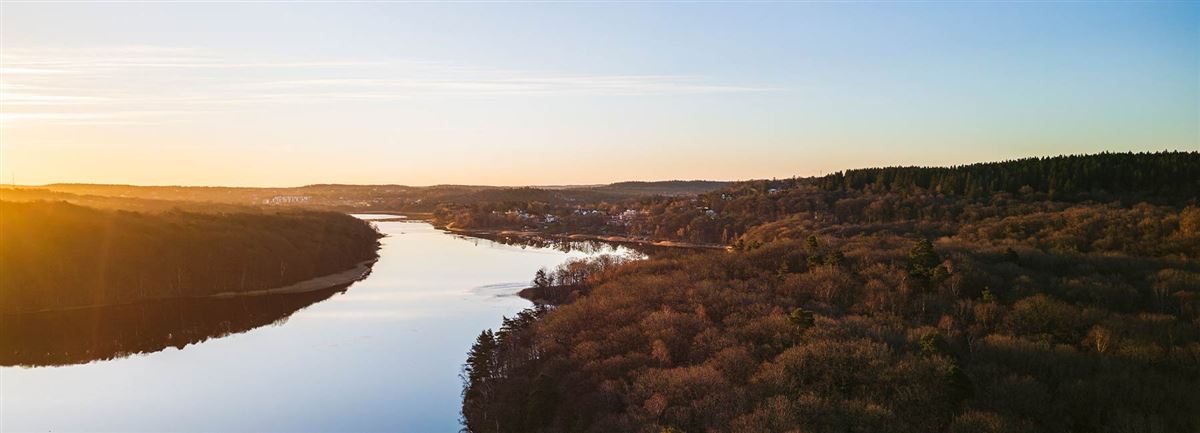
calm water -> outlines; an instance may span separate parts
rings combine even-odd
[[[368,278],[353,285],[310,294],[185,305],[167,304],[136,306],[66,317],[38,318],[37,327],[71,329],[34,342],[11,338],[18,326],[7,326],[5,364],[62,366],[0,367],[0,431],[257,431],[262,432],[351,431],[453,432],[458,430],[459,368],[475,336],[483,329],[497,327],[503,315],[511,315],[530,304],[514,295],[540,266],[552,267],[570,258],[602,253],[630,253],[627,249],[610,246],[567,252],[545,247],[511,245],[450,235],[419,222],[376,222],[385,235],[379,259]]]

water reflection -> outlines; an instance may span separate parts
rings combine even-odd
[[[590,256],[586,253],[456,238],[423,222],[377,221],[390,216],[360,216],[373,221],[386,234],[369,277],[350,286],[298,296],[230,299],[198,305],[152,304],[66,316],[0,321],[0,431],[241,432],[457,432],[461,395],[460,365],[481,329],[500,327],[500,320],[530,306],[529,302],[512,294],[529,283],[535,270]],[[606,253],[625,254],[630,251],[617,246]]]
[[[304,293],[220,298],[182,299],[63,311],[0,315],[0,366],[59,366],[120,358],[138,354],[158,352],[169,347],[181,349],[189,345],[244,332],[263,326],[284,323],[293,313],[345,291],[349,285],[342,285]]]
[[[473,233],[469,235],[455,234],[456,238],[477,242],[484,240],[507,245],[538,249],[551,249],[566,253],[578,252],[589,255],[614,253],[620,246],[644,256],[648,256],[678,248],[652,245],[633,242],[607,241],[584,239],[572,239],[538,235],[522,235]]]

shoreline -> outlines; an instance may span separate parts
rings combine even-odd
[[[536,286],[532,286],[524,288],[515,293],[517,296],[530,302],[536,305],[540,305],[557,306],[564,305],[573,301],[573,296],[584,290],[586,286],[582,285],[554,285],[540,287]]]
[[[509,236],[529,238],[537,237],[581,241],[586,241],[590,240],[617,243],[633,244],[660,247],[719,250],[730,250],[730,246],[718,244],[706,244],[664,240],[655,240],[625,236],[607,235],[573,234],[552,234],[535,231],[521,230],[463,229],[434,225],[435,228],[452,233],[469,236],[473,235],[492,236]]]
[[[206,295],[157,297],[141,299],[127,302],[77,306],[70,307],[6,313],[0,313],[0,316],[11,316],[32,314],[66,312],[108,307],[125,306],[163,301],[195,299],[226,299],[244,296],[259,296],[283,294],[294,294],[318,291],[352,283],[359,281],[369,275],[372,266],[378,258],[357,263],[353,268],[335,273],[320,276],[279,287],[241,292],[223,292]]]
[[[316,277],[284,286],[267,289],[237,292],[222,292],[210,295],[200,296],[193,298],[229,298],[243,296],[255,296],[281,294],[290,294],[310,292],[359,281],[368,276],[373,264],[379,259],[373,259],[358,263],[353,268],[339,272]]]

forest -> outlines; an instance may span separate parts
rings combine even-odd
[[[345,214],[307,211],[269,212],[255,209],[218,207],[219,211],[166,210],[141,212],[92,208],[64,202],[37,201],[21,202],[0,201],[0,314],[19,313],[125,303],[155,299],[196,297],[220,293],[269,289],[345,270],[375,258],[380,234],[367,223]]]
[[[848,170],[821,177],[737,182],[723,189],[691,196],[646,196],[625,199],[564,204],[544,201],[496,201],[473,203],[442,203],[433,214],[438,225],[467,229],[530,229],[552,233],[582,233],[616,235],[698,243],[732,244],[754,227],[790,218],[808,218],[823,229],[841,224],[864,225],[878,229],[888,224],[914,223],[927,226],[966,219],[978,220],[1040,211],[1060,211],[1070,206],[1094,210],[1106,206],[1129,207],[1139,203],[1170,208],[1192,203],[1200,196],[1200,152],[1161,152],[1082,155],[1024,159],[950,167],[900,167]]]
[[[144,205],[152,205],[147,201],[168,202],[185,207],[196,204],[208,206],[265,206],[280,208],[352,212],[389,212],[428,213],[441,204],[468,204],[507,201],[531,202],[535,201],[562,204],[624,199],[652,195],[670,196],[693,195],[726,187],[728,182],[694,180],[676,181],[624,182],[601,185],[580,185],[505,187],[474,185],[437,185],[429,186],[319,184],[280,188],[258,187],[158,186],[65,183],[36,186],[0,186],[0,197],[10,201],[22,201],[30,196],[54,196],[56,200],[84,201],[106,205],[114,201],[122,202],[139,201]]]
[[[604,224],[604,230],[627,230],[670,238],[696,238],[730,244],[729,252],[685,250],[622,263],[572,264],[536,275],[535,286],[571,285],[571,296],[552,297],[559,305],[533,307],[480,334],[464,363],[463,422],[469,432],[1200,432],[1200,206],[1200,152],[1039,158],[954,167],[851,170],[819,178],[743,182],[693,198],[646,198],[615,204],[620,211],[635,210],[641,219],[628,225]],[[464,208],[445,208],[442,216],[454,218]]]

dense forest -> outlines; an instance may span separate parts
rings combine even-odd
[[[14,313],[133,302],[151,299],[205,296],[219,293],[269,289],[344,270],[376,257],[379,234],[369,224],[345,214],[306,211],[266,212],[246,208],[235,212],[198,212],[188,211],[138,212],[96,209],[62,202],[0,202],[0,306],[0,313]]]
[[[655,230],[663,237],[694,237],[731,244],[731,252],[684,251],[621,264],[574,265],[537,275],[538,285],[553,288],[569,267],[570,296],[546,296],[564,304],[530,309],[479,335],[464,367],[463,421],[473,432],[1200,432],[1200,211],[1200,153],[1171,153],[1043,158],[945,168],[904,168],[853,170],[820,178],[745,182],[700,197],[642,199],[617,205],[640,215],[628,225],[604,224],[606,230]]]
[[[982,163],[953,167],[895,167],[851,170],[832,174],[818,179],[818,184],[825,189],[896,191],[919,189],[947,194],[959,194],[970,197],[981,197],[1000,192],[1017,193],[1041,192],[1051,199],[1077,200],[1082,199],[1112,200],[1119,197],[1138,200],[1155,199],[1167,201],[1195,198],[1200,182],[1200,160],[1195,152],[1159,152],[1155,153],[1109,153],[1021,159],[1002,162]]]
[[[851,170],[821,177],[739,182],[723,189],[688,197],[647,196],[622,200],[564,204],[541,201],[497,201],[473,203],[444,203],[433,213],[437,224],[458,229],[521,229],[557,233],[588,233],[704,243],[732,244],[751,228],[789,218],[806,218],[823,228],[839,224],[868,225],[878,228],[886,224],[955,222],[1033,213],[1040,210],[1060,211],[1070,206],[1095,210],[1109,205],[1125,209],[1140,202],[1172,209],[1195,202],[1200,195],[1200,152],[1161,152],[1084,155],[1026,159],[943,168],[898,167]]]

